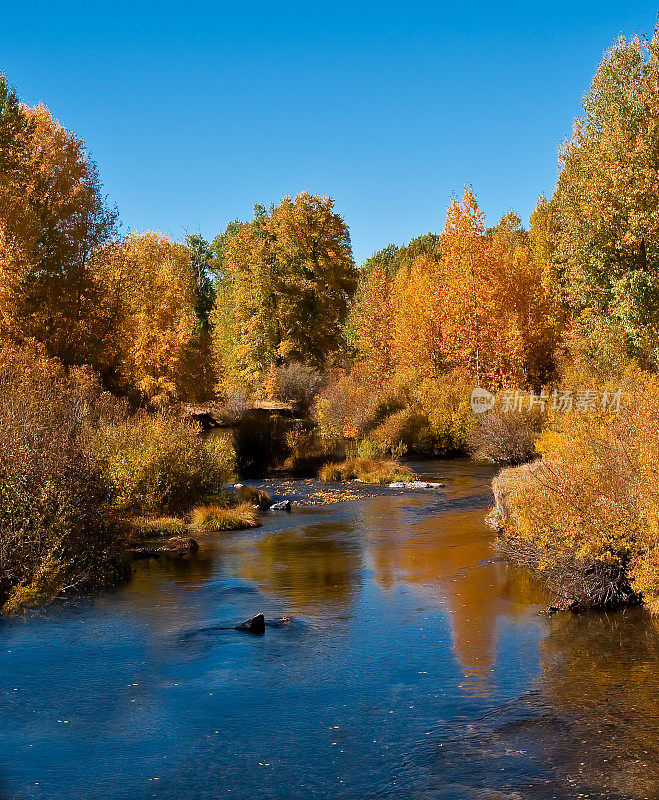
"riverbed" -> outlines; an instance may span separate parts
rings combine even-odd
[[[458,461],[414,463],[422,478],[446,482],[445,491],[381,492],[323,505],[294,505],[293,511],[267,514],[261,529],[200,537],[200,551],[190,559],[137,562],[132,580],[113,592],[0,624],[0,799],[5,800],[110,800],[243,798],[361,800],[380,798],[518,800],[590,797],[609,800],[659,798],[659,626],[640,608],[622,612],[546,615],[549,596],[531,575],[497,557],[484,517],[490,503],[491,467]],[[263,637],[232,630],[235,624],[261,611],[269,622]]]

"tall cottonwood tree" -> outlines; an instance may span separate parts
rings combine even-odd
[[[267,211],[257,206],[254,221],[234,225],[218,250],[221,256],[221,277],[213,316],[214,348],[220,382],[225,385],[244,381],[255,391],[263,389],[264,376],[273,367],[293,362],[302,362],[322,369],[343,344],[343,327],[356,284],[356,272],[353,260],[348,229],[342,218],[334,212],[334,200],[304,192],[294,198],[284,197],[280,204]]]
[[[152,405],[161,406],[181,397],[184,360],[196,326],[194,284],[190,253],[184,245],[170,241],[163,233],[149,232],[142,234],[130,233],[114,256],[116,268],[122,273],[114,279],[120,284],[121,310],[117,331],[118,341],[118,370],[127,387],[135,387]]]
[[[6,90],[6,82],[0,87],[2,154],[0,185],[0,333],[14,338],[33,337],[44,343],[49,353],[58,357],[66,364],[95,363],[104,345],[98,333],[104,330],[104,288],[95,280],[93,266],[94,253],[116,235],[116,212],[108,207],[102,194],[96,166],[87,153],[81,140],[58,123],[43,105],[32,108],[16,104],[15,96]]]

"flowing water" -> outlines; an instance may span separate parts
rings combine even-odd
[[[140,562],[130,583],[99,598],[2,624],[0,631],[0,797],[4,800],[114,800],[232,798],[430,799],[659,798],[659,630],[641,609],[614,614],[544,615],[549,598],[531,576],[497,558],[484,520],[492,470],[463,461],[416,464],[422,474],[447,480],[446,500],[435,492],[387,493],[331,505],[304,507],[268,516],[259,530],[203,537],[198,555],[188,560]],[[231,626],[262,610],[269,622],[263,637],[230,630]]]

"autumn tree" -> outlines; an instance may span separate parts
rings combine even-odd
[[[553,326],[552,305],[543,281],[543,266],[536,260],[530,238],[516,215],[510,211],[495,227],[487,229],[473,191],[467,188],[461,202],[454,200],[449,207],[445,227],[429,254],[403,261],[392,275],[391,258],[382,266],[373,262],[362,280],[355,305],[353,326],[359,371],[367,373],[371,364],[383,382],[395,375],[397,382],[413,386],[426,379],[438,379],[452,370],[493,388],[507,384],[539,386],[551,375],[559,328]]]
[[[621,37],[605,55],[593,79],[590,90],[583,100],[584,116],[576,120],[572,136],[561,151],[561,172],[551,204],[551,257],[562,299],[587,339],[603,328],[616,327],[615,337],[625,339],[630,351],[646,363],[656,363],[656,343],[659,302],[659,40],[656,35],[648,45],[638,38],[627,40]]]
[[[360,267],[360,275],[364,278],[368,276],[373,268],[377,266],[391,275],[397,273],[400,268],[405,267],[409,268],[415,259],[420,256],[425,256],[432,260],[437,260],[441,257],[440,250],[440,235],[433,233],[428,233],[411,239],[407,245],[401,246],[390,244],[367,259]]]
[[[446,319],[443,294],[445,287],[440,263],[425,256],[417,256],[409,268],[403,267],[397,273],[392,286],[392,307],[391,348],[397,374],[416,380],[424,378],[438,378],[446,369],[447,352],[444,331]]]
[[[34,337],[45,344],[49,353],[57,356],[66,364],[95,362],[104,345],[99,335],[107,330],[104,287],[95,280],[93,269],[94,255],[100,247],[112,240],[116,232],[116,212],[108,207],[102,195],[96,166],[87,153],[81,140],[58,123],[42,105],[32,108],[17,105],[15,95],[8,91],[4,77],[0,89],[0,134],[3,146],[0,182],[0,324],[2,335],[14,338]]]
[[[368,371],[378,380],[385,380],[391,375],[394,364],[392,353],[392,325],[393,303],[392,290],[393,278],[386,268],[375,263],[366,275],[360,275],[360,283],[347,325],[348,331],[347,336],[361,363],[362,369]]]
[[[487,270],[486,259],[487,242],[484,234],[485,230],[484,219],[472,189],[466,188],[461,203],[454,199],[448,208],[445,226],[441,238],[443,287],[444,323],[444,335],[448,356],[451,361],[466,366],[480,383],[483,360],[483,330],[488,314],[486,291]]]
[[[11,170],[17,166],[16,161],[18,141],[23,126],[18,97],[14,88],[9,86],[4,73],[0,73],[0,179],[5,186],[11,178]]]
[[[212,245],[199,234],[188,234],[185,238],[185,243],[189,251],[193,280],[193,289],[195,304],[195,309],[198,325],[201,329],[207,329],[215,295],[215,288],[212,276],[214,262],[217,257]]]
[[[322,369],[343,344],[343,328],[356,280],[348,229],[342,218],[333,211],[333,199],[303,192],[294,199],[287,197],[268,211],[258,206],[252,222],[233,225],[229,234],[218,248],[221,274],[213,316],[214,348],[220,381],[226,384],[244,381],[256,391],[264,389],[264,377],[271,368],[293,362],[303,362]]]
[[[118,371],[126,386],[136,388],[152,405],[161,406],[181,396],[181,372],[187,348],[195,331],[195,301],[192,266],[189,250],[183,245],[170,241],[164,234],[148,232],[143,234],[130,234],[117,251],[111,254],[113,261],[108,269],[120,271],[113,279],[119,287],[121,312],[117,333],[118,341]]]

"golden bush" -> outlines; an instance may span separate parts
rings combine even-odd
[[[233,479],[234,459],[233,449],[229,441],[218,437],[204,440],[200,435],[198,427],[170,413],[150,413],[141,411],[120,421],[107,422],[102,419],[94,426],[87,429],[85,439],[92,458],[107,482],[113,488],[115,508],[132,511],[156,511],[167,508],[185,508],[202,495],[215,491]]]
[[[543,458],[531,465],[502,473],[495,482],[498,521],[501,525],[504,541],[520,552],[529,547],[536,553],[538,569],[551,572],[562,562],[568,571],[611,576],[611,585],[599,587],[599,602],[606,604],[607,592],[613,602],[620,591],[625,592],[625,581],[652,608],[659,610],[659,442],[656,433],[659,423],[659,378],[640,372],[623,387],[623,400],[619,413],[596,411],[560,415],[535,444]],[[601,387],[611,393],[615,386]]]

